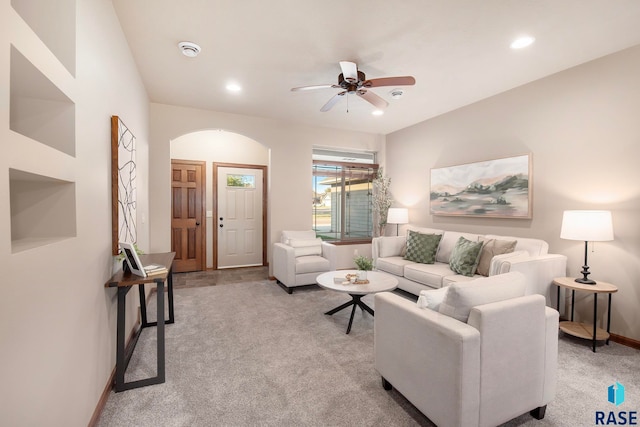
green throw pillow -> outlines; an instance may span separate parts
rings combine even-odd
[[[483,245],[483,241],[477,242],[473,242],[460,236],[451,254],[449,265],[452,270],[457,273],[466,276],[472,277],[476,270],[479,260],[481,250]]]
[[[415,262],[427,264],[433,264],[435,261],[435,256],[440,240],[442,236],[435,234],[423,234],[410,230],[409,230],[407,239],[405,259]]]

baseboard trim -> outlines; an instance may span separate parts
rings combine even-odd
[[[636,349],[640,350],[640,341],[614,334],[610,334],[610,340],[619,344],[627,346]]]
[[[115,382],[116,367],[114,366],[92,416],[88,424],[88,427],[96,427],[102,412],[103,411],[111,391]],[[125,355],[132,344],[132,343],[141,325],[141,317],[140,310],[138,307],[138,314],[136,323],[134,324],[126,342],[125,349]]]

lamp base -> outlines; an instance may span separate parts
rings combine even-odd
[[[583,284],[594,285],[598,284],[597,283],[596,281],[590,279],[582,278],[577,278],[576,277],[575,282]]]

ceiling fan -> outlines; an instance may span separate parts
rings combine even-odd
[[[355,94],[370,103],[378,109],[383,110],[388,106],[388,102],[374,93],[368,90],[369,88],[387,86],[403,86],[415,84],[415,78],[411,76],[385,77],[367,80],[365,74],[357,69],[357,64],[347,61],[340,61],[340,65],[342,72],[338,77],[338,84],[329,84],[305,86],[292,88],[291,91],[302,91],[329,88],[343,89],[342,91],[333,96],[319,111],[325,112],[329,111],[341,98],[348,94]]]

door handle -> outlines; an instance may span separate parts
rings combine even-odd
[[[196,222],[196,226],[199,226],[200,224],[200,222]]]
[[[219,220],[222,221],[223,219],[223,217],[220,217]]]
[[[219,227],[222,228],[223,228],[223,224],[220,224]]]

